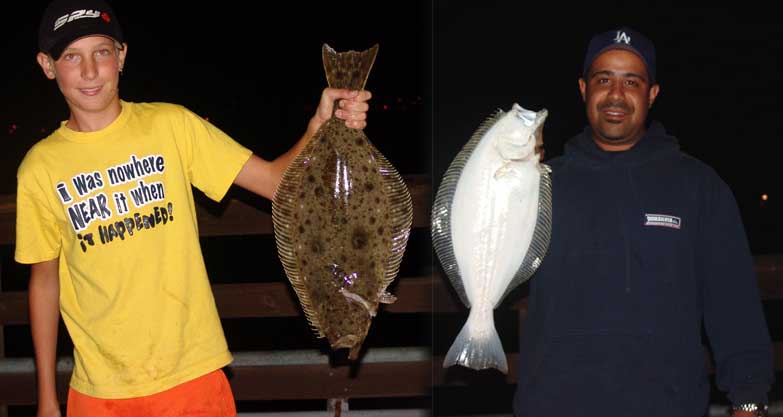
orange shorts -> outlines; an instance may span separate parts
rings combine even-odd
[[[104,399],[87,396],[69,388],[67,403],[67,417],[162,417],[177,416],[210,417],[236,417],[236,411],[234,398],[228,381],[223,371],[220,369],[162,392],[148,396],[125,399]]]

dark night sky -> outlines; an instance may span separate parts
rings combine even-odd
[[[648,6],[640,2],[598,2],[569,6],[552,2],[482,2],[482,6],[458,7],[453,2],[437,1],[434,11],[434,123],[436,143],[433,169],[436,182],[459,149],[483,120],[499,107],[507,111],[514,101],[529,109],[548,108],[549,115],[543,132],[547,159],[562,154],[563,143],[587,125],[577,84],[587,44],[592,35],[625,24],[648,35],[656,45],[661,91],[651,112],[651,118],[660,120],[669,132],[677,136],[685,151],[712,166],[735,192],[754,253],[781,252],[783,224],[779,216],[783,191],[781,186],[779,142],[783,132],[780,122],[783,111],[783,27],[778,16],[751,2],[724,8],[673,7],[657,2]],[[768,202],[761,208],[760,195],[769,194]]]
[[[204,7],[183,1],[109,1],[117,13],[129,45],[127,60],[120,84],[120,97],[130,101],[167,101],[184,105],[203,116],[263,157],[273,158],[289,148],[303,132],[326,83],[321,60],[321,47],[324,42],[339,51],[365,49],[379,43],[379,52],[366,86],[374,95],[366,135],[402,173],[427,173],[430,163],[429,118],[424,118],[419,110],[428,108],[429,59],[430,5],[407,1],[371,6],[366,2],[350,1],[320,5],[296,2],[279,2],[270,10],[264,3],[251,7],[248,2],[230,0]],[[26,1],[16,5],[16,14],[1,27],[4,62],[0,69],[5,86],[0,106],[0,138],[5,146],[0,173],[0,193],[14,193],[16,167],[28,148],[52,129],[68,116],[67,108],[55,84],[45,78],[35,62],[37,50],[37,26],[46,1]],[[8,133],[14,123],[18,127],[12,135]]]
[[[365,49],[378,42],[380,51],[366,88],[374,93],[366,135],[403,174],[430,174],[437,185],[445,168],[481,122],[497,108],[508,109],[514,101],[535,111],[545,106],[550,112],[544,130],[547,158],[561,154],[564,142],[585,126],[584,108],[576,85],[589,36],[623,23],[647,34],[657,45],[661,93],[650,115],[679,138],[682,149],[712,166],[734,190],[754,253],[783,253],[779,140],[783,137],[783,26],[778,15],[752,2],[732,3],[741,8],[704,8],[635,2],[582,2],[577,6],[538,1],[482,1],[480,6],[464,7],[453,1],[337,2],[276,2],[273,11],[264,3],[229,0],[203,7],[184,1],[110,0],[119,16],[130,48],[121,83],[121,97],[130,101],[170,101],[190,107],[263,157],[271,158],[286,150],[301,134],[326,83],[319,53],[324,41],[338,50]],[[56,84],[45,79],[35,62],[37,26],[46,1],[31,0],[15,3],[13,16],[6,15],[0,33],[3,62],[0,74],[4,86],[0,109],[0,140],[3,144],[0,162],[0,194],[15,193],[15,169],[28,148],[69,116]],[[222,240],[208,245],[233,248]],[[219,266],[221,255],[207,258]],[[763,208],[759,196],[770,195]],[[238,256],[225,256],[232,262],[239,262]]]
[[[319,52],[324,41],[339,50],[366,48],[378,42],[381,50],[366,87],[375,94],[367,135],[402,173],[432,173],[436,184],[448,163],[482,120],[497,108],[507,108],[515,101],[532,110],[545,107],[551,112],[545,128],[547,158],[561,154],[564,141],[586,124],[576,82],[589,36],[622,23],[648,34],[658,49],[658,72],[662,90],[650,115],[678,137],[684,150],[712,166],[734,190],[755,252],[780,252],[782,221],[777,219],[782,195],[778,172],[778,139],[783,131],[778,121],[783,112],[783,28],[775,14],[747,2],[742,10],[634,3],[567,6],[544,2],[482,2],[481,6],[463,7],[447,1],[382,3],[353,2],[316,6],[291,2],[253,13],[246,2],[224,1],[219,7],[201,8],[182,1],[113,1],[126,33],[130,53],[121,84],[121,97],[135,101],[169,101],[183,104],[210,120],[262,156],[273,157],[283,151],[301,134],[325,83]],[[2,27],[4,65],[0,66],[5,87],[0,106],[0,137],[5,149],[0,170],[0,193],[13,193],[15,167],[30,145],[67,117],[67,110],[53,82],[46,80],[34,62],[37,23],[45,1],[30,1],[17,4],[15,16]],[[761,208],[760,195],[769,194],[769,201]]]

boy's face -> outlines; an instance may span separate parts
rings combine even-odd
[[[127,44],[120,50],[116,42],[108,37],[100,36],[91,36],[75,40],[64,50],[59,59],[55,61],[44,53],[39,53],[38,61],[46,76],[50,79],[55,79],[70,108],[76,110],[92,113],[102,111],[119,102],[118,87],[119,73],[123,65],[127,51]]]

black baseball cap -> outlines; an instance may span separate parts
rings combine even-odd
[[[58,59],[65,48],[73,42],[83,37],[95,35],[107,36],[118,42],[123,43],[122,30],[116,15],[109,5],[101,0],[54,0],[49,4],[44,13],[39,28],[39,47],[40,51],[50,54],[53,58]]]
[[[614,49],[623,49],[637,54],[642,60],[646,66],[650,80],[650,85],[655,84],[656,76],[656,59],[655,48],[652,42],[642,34],[634,30],[627,27],[622,27],[617,29],[597,34],[592,38],[588,46],[583,68],[582,77],[587,79],[589,69],[595,59],[604,52]]]

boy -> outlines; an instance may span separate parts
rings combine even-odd
[[[291,150],[273,161],[265,161],[183,106],[164,103],[132,103],[119,99],[118,82],[128,51],[117,17],[103,0],[54,0],[45,11],[40,25],[38,62],[46,77],[57,82],[71,113],[55,132],[35,145],[25,157],[18,170],[16,261],[32,265],[29,288],[31,325],[37,366],[39,417],[60,415],[55,389],[57,324],[61,312],[74,345],[74,366],[66,412],[71,417],[192,415],[227,416],[236,415],[231,389],[221,369],[232,360],[225,341],[200,250],[192,185],[219,202],[232,183],[271,199],[282,173],[319,127],[331,116],[335,100],[341,101],[335,114],[353,128],[364,128],[370,93],[326,88],[304,135]]]

